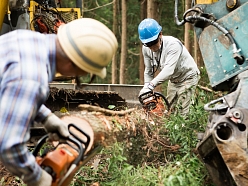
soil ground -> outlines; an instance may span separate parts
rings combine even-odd
[[[22,184],[21,185],[20,180],[19,181],[16,177],[9,173],[9,172],[0,161],[0,185],[3,186],[21,186]]]

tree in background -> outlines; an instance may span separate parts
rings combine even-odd
[[[144,69],[143,58],[141,50],[141,44],[138,35],[138,30],[137,32],[138,25],[144,18],[151,17],[157,20],[163,28],[163,35],[171,35],[178,38],[182,41],[184,41],[184,27],[177,26],[174,21],[174,1],[154,0],[125,0],[125,2],[121,0],[103,0],[99,1],[95,0],[84,0],[83,11],[84,17],[90,17],[99,20],[113,30],[118,40],[119,46],[118,50],[112,61],[112,65],[108,65],[108,75],[104,80],[97,78],[95,82],[100,83],[112,83],[116,84],[120,83],[133,84],[143,84],[143,75]],[[183,12],[184,7],[181,2],[179,9],[179,15],[183,15],[184,11]],[[122,18],[126,16],[126,20]],[[126,31],[126,37],[125,34],[125,29]]]
[[[120,1],[115,0],[113,3],[113,32],[116,36],[117,34],[118,20],[117,16],[118,10],[118,2]],[[117,56],[118,52],[117,50],[117,54],[114,55],[112,59],[112,84],[117,84]]]
[[[144,84],[144,73],[141,72],[144,72],[144,59],[142,53],[142,43],[140,42],[139,43],[139,39],[138,40],[139,44],[140,43],[139,46],[139,74],[140,84]],[[141,0],[139,1],[140,3],[140,20],[142,20],[146,18],[147,16],[147,4],[145,0]]]
[[[192,26],[191,24],[187,22],[185,25],[184,34],[184,44],[188,51],[192,54],[192,38],[190,34],[191,34],[192,30]],[[185,10],[187,10],[191,7],[190,2],[191,4],[191,0],[185,0]]]
[[[122,22],[121,40],[121,51],[120,68],[120,73],[119,80],[120,84],[125,84],[125,75],[126,67],[127,49],[127,4],[126,0],[121,0],[122,4],[121,2],[122,7],[121,11],[122,19],[121,17]]]

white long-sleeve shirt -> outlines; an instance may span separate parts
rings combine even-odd
[[[182,43],[176,38],[172,36],[163,36],[162,38],[163,42],[162,47],[157,52],[153,52],[147,47],[143,46],[142,52],[143,52],[145,68],[144,75],[144,82],[147,83],[151,82],[155,86],[160,84],[167,80],[169,80],[174,83],[181,82],[190,77],[196,74],[201,74],[194,60],[188,51]],[[155,78],[154,76],[153,69],[157,70],[158,64],[161,71]]]

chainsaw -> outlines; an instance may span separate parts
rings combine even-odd
[[[139,96],[139,102],[141,103],[142,107],[147,114],[152,113],[158,116],[163,116],[164,114],[168,114],[168,113],[170,110],[170,105],[168,101],[163,94],[162,94],[158,92],[150,91],[145,93],[144,93]]]
[[[93,141],[93,131],[86,121],[82,120],[84,125],[82,125],[82,122],[79,124],[69,123],[68,128],[70,135],[68,138],[63,138],[58,142],[54,142],[51,144],[47,143],[48,134],[44,135],[38,142],[33,151],[33,155],[35,156],[37,162],[40,166],[43,169],[47,172],[52,176],[52,186],[68,186],[76,173],[80,168],[84,165],[95,155],[101,150],[101,146],[98,146],[92,149]],[[80,128],[84,128],[84,132],[82,129]],[[78,127],[82,126],[84,127]]]

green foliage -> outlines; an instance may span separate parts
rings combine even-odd
[[[111,110],[115,108],[115,105],[110,105],[109,104],[108,109],[112,109]]]
[[[97,157],[100,161],[99,165],[91,169],[88,165],[82,169],[75,179],[73,186],[82,185],[90,185],[94,183],[98,183],[103,186],[113,186],[117,185],[124,186],[163,186],[209,186],[213,185],[203,164],[198,157],[196,146],[198,142],[197,137],[197,132],[204,131],[207,122],[208,114],[203,108],[204,104],[212,99],[214,95],[205,92],[199,88],[196,90],[196,98],[190,109],[189,117],[186,119],[179,115],[173,115],[155,120],[155,125],[141,119],[136,125],[137,129],[135,136],[130,135],[128,139],[123,139],[113,145],[103,149],[100,155]],[[113,121],[117,126],[118,121]]]
[[[125,84],[140,84],[139,73],[140,41],[138,37],[138,26],[141,21],[141,3],[145,3],[135,0],[128,0],[127,3],[127,50],[127,55],[125,71]],[[163,35],[171,35],[178,38],[183,42],[184,32],[184,26],[177,26],[174,21],[174,1],[170,1],[158,0],[158,9],[159,15],[157,20],[163,28]],[[88,17],[96,19],[102,22],[112,30],[113,24],[113,7],[112,0],[102,0],[100,1],[84,0],[83,15],[84,17]],[[118,30],[116,35],[118,42],[119,47],[117,53],[117,68],[119,67],[120,58],[121,36],[121,23],[121,1],[119,0],[118,3],[117,26]],[[111,83],[111,63],[107,68],[107,76],[105,79],[97,78],[95,79],[94,83]],[[179,15],[183,15],[184,9],[183,11],[184,3],[179,3],[178,11]],[[119,68],[116,73],[119,74]]]
[[[151,186],[156,185],[181,186],[206,186],[211,185],[207,172],[201,161],[197,158],[197,153],[195,149],[197,142],[196,134],[205,130],[208,115],[203,108],[204,104],[213,99],[214,94],[205,92],[198,87],[196,91],[197,95],[187,120],[179,115],[172,115],[168,118],[163,118],[154,125],[140,120],[139,128],[146,126],[147,137],[141,130],[137,132],[136,136],[132,136],[123,142],[118,142],[108,148],[104,148],[98,158],[101,162],[95,167],[86,166],[76,175],[72,186],[89,185],[99,182],[102,186],[116,185]],[[140,3],[135,0],[129,0],[127,3],[127,44],[128,52],[126,70],[126,83],[131,84],[139,84],[139,50],[140,42],[138,37],[137,28],[140,21]],[[163,35],[171,35],[176,37],[183,41],[184,33],[183,35],[184,27],[177,26],[174,21],[174,1],[168,1],[158,0],[159,4],[159,23],[163,26]],[[83,2],[85,10],[84,17],[92,17],[104,23],[111,29],[113,20],[112,5],[102,6],[113,1],[109,0],[95,1],[87,0]],[[209,83],[205,67],[201,68],[201,75],[200,84],[207,87]],[[121,15],[118,13],[118,32],[116,36],[120,47],[121,29]],[[111,83],[111,76],[109,75],[103,80],[97,77],[95,82],[100,83]],[[180,20],[184,10],[184,4],[180,2],[178,11]],[[154,140],[154,137],[158,137],[165,144],[161,145],[156,141],[148,145],[148,140]],[[166,89],[167,85],[165,82],[162,86],[162,93],[166,95]],[[111,74],[111,64],[107,69],[108,74]],[[117,53],[118,59],[120,55],[120,48]],[[112,121],[118,126],[118,121]],[[173,150],[171,147],[180,147]],[[95,9],[97,6],[102,8]],[[91,11],[86,10],[96,9]]]

